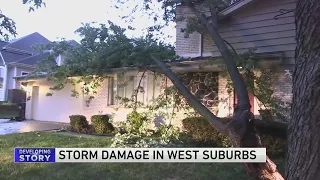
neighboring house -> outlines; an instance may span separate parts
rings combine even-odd
[[[0,89],[0,101],[8,101],[8,91],[14,89],[21,89],[19,83],[13,78],[17,76],[22,76],[26,75],[34,70],[34,66],[39,60],[43,59],[44,54],[40,55],[31,47],[40,44],[46,44],[50,42],[50,41],[38,33],[34,33],[14,40],[10,42],[6,42],[0,41],[0,84],[1,82]]]
[[[15,77],[25,76],[34,71],[38,62],[42,60],[50,54],[49,51],[41,53],[34,48],[40,45],[44,45],[50,43],[50,41],[39,33],[35,32],[26,36],[7,42],[0,41],[0,101],[6,101],[10,100],[8,93],[11,90],[21,90],[22,88],[21,83],[16,81]],[[63,58],[60,54],[56,59],[57,65],[61,64]],[[70,43],[77,43],[74,41],[70,41]]]
[[[294,13],[289,13],[279,16],[277,20],[274,17],[280,14],[280,9],[295,9],[296,0],[271,0],[267,1],[257,0],[243,0],[237,2],[220,13],[222,20],[220,31],[223,38],[233,45],[238,53],[244,53],[250,48],[257,48],[257,52],[262,58],[261,62],[265,67],[273,70],[276,82],[274,85],[275,95],[279,97],[284,101],[290,102],[292,97],[291,90],[292,86],[290,74],[294,64],[295,34]],[[27,103],[26,118],[31,119],[49,121],[69,122],[69,116],[75,114],[81,114],[87,116],[88,121],[91,115],[102,113],[113,114],[114,121],[124,121],[130,109],[123,108],[115,109],[119,104],[116,99],[115,96],[127,97],[131,97],[133,91],[137,85],[142,73],[138,73],[132,70],[121,79],[115,75],[104,82],[99,88],[97,93],[88,105],[89,96],[83,95],[77,98],[71,97],[71,91],[74,87],[70,84],[62,90],[53,92],[49,90],[51,84],[45,77],[32,79],[26,81],[21,78],[16,79],[22,82],[27,82],[29,87],[28,94],[30,99]],[[184,38],[184,33],[180,30],[186,26],[186,22],[178,22],[176,33],[176,53],[185,59],[171,64],[171,69],[176,72],[183,73],[182,77],[183,81],[187,86],[208,108],[217,113],[219,117],[224,117],[232,115],[235,102],[235,97],[227,92],[226,86],[227,82],[226,78],[221,74],[223,62],[219,52],[208,36],[197,33],[191,34],[189,38]],[[152,72],[148,72],[142,82],[145,92],[139,94],[138,100],[148,104],[153,102],[163,91],[164,87],[172,85],[166,78],[156,78]],[[250,94],[250,99],[252,107],[252,111],[255,115],[259,115],[258,100]],[[216,63],[212,65],[199,68],[199,65],[203,65],[211,56],[216,57]],[[184,14],[191,14],[187,8],[182,6],[178,7],[177,16]],[[119,87],[118,84],[125,82],[130,76],[134,76],[134,80],[129,82],[126,87]],[[47,92],[52,92],[54,96],[46,96]],[[80,85],[75,88],[79,89],[86,85]]]

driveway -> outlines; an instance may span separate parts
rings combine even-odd
[[[60,129],[65,126],[69,124],[66,123],[52,122],[38,121],[32,120],[28,120],[20,122],[10,122],[9,120],[5,119],[0,119],[0,135],[16,133],[30,132],[35,131],[44,131],[51,130]]]

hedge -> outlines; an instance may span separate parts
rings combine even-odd
[[[71,124],[72,129],[80,133],[87,133],[89,129],[89,125],[87,120],[85,116],[81,115],[71,115],[70,117],[69,115],[70,122],[70,126]]]
[[[107,115],[93,115],[91,118],[91,122],[93,126],[96,133],[99,134],[103,134],[107,132],[111,132],[115,130],[114,126],[109,122],[109,116]]]

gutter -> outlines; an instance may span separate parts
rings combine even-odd
[[[45,74],[43,75],[35,75],[25,76],[21,76],[13,77],[13,79],[15,79],[17,81],[24,81],[22,82],[30,81],[34,81],[47,78],[47,75]]]
[[[34,55],[34,53],[32,52],[23,50],[10,47],[5,46],[1,49],[5,50],[10,51],[10,50],[16,52],[24,53],[27,54]]]
[[[227,8],[219,12],[218,15],[222,17],[226,17],[230,15],[238,10],[243,7],[256,0],[241,0],[233,4]]]
[[[30,65],[22,63],[17,63],[13,62],[8,64],[9,65],[21,67],[34,68],[36,67],[34,65]]]

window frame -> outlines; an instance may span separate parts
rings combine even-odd
[[[112,77],[111,75],[108,79],[108,106],[111,106],[120,105],[119,99],[118,101],[116,98],[117,96],[129,98],[131,97],[126,97],[128,92],[132,91],[132,93],[137,86],[139,82],[142,75],[141,73],[135,73],[135,75],[133,75],[130,73],[128,74],[124,74],[120,82],[120,78],[116,75]],[[142,86],[144,90],[143,97],[143,103],[146,104],[148,103],[148,75],[146,72],[144,75],[143,81],[142,79],[141,86]],[[118,85],[126,82],[133,76],[133,89],[130,88],[132,87],[124,86],[120,88],[122,88],[122,92],[119,91],[120,87],[119,89]]]

